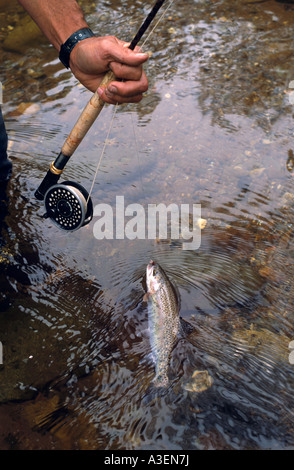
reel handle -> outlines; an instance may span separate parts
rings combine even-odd
[[[74,152],[92,125],[102,110],[105,103],[99,96],[96,90],[80,116],[74,127],[65,142],[62,148],[61,153],[69,158]],[[147,29],[161,7],[166,0],[156,0],[155,4],[142,24],[130,44],[128,49],[134,50],[137,44]],[[105,74],[103,79],[99,86],[106,87],[116,78],[113,72],[110,71]]]
[[[105,103],[99,96],[96,90],[79,117],[74,127],[65,142],[61,150],[61,153],[69,158],[74,152],[100,113],[103,108]],[[152,9],[139,29],[128,47],[129,49],[134,50],[137,44],[147,29],[161,7],[166,0],[157,0]],[[112,71],[108,71],[105,75],[99,86],[106,87],[114,80],[116,80],[115,74]]]
[[[96,90],[82,112],[72,130],[66,140],[61,150],[62,154],[69,157],[73,154],[76,149],[102,110],[104,106],[105,102],[100,98]],[[102,81],[99,86],[106,87],[116,78],[113,72],[109,70],[105,75]]]

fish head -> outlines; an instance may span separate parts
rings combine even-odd
[[[162,270],[158,264],[151,260],[150,261],[147,266],[146,271],[146,280],[147,288],[148,292],[152,293],[156,292],[161,288],[164,278],[164,276]]]

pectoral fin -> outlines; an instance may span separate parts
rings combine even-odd
[[[191,333],[195,332],[196,329],[187,321],[180,317],[181,331],[182,335],[185,337],[191,334]]]
[[[152,295],[156,293],[154,292],[150,291],[146,293],[145,293],[143,297],[143,301],[145,302],[149,302],[148,301],[151,295],[152,297]]]

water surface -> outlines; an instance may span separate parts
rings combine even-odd
[[[203,218],[207,221],[198,250],[182,250],[182,240],[97,240],[92,232],[97,219],[74,233],[64,233],[42,217],[44,210],[33,194],[91,95],[60,64],[53,49],[36,31],[23,51],[14,39],[5,43],[6,36],[27,20],[15,1],[1,9],[1,80],[4,85],[4,113],[10,140],[10,154],[15,170],[8,189],[9,207],[2,234],[0,339],[4,350],[0,390],[1,448],[42,449],[283,449],[294,448],[293,421],[294,372],[289,360],[289,343],[293,338],[293,225],[294,221],[293,164],[293,106],[289,101],[289,82],[294,79],[293,48],[294,6],[269,0],[263,3],[190,1],[174,3],[144,47],[154,52],[146,67],[150,89],[140,104],[119,107],[92,195],[93,202],[115,205],[116,195],[124,196],[126,204],[201,204]],[[171,391],[149,404],[142,399],[154,375],[154,365],[146,359],[150,352],[146,304],[142,301],[145,290],[144,272],[149,259],[159,261],[179,290],[182,317],[196,328],[189,341],[180,341],[174,351],[170,366]],[[113,34],[129,41],[150,6],[139,2],[81,2],[90,25],[98,34]],[[90,188],[114,110],[107,106],[66,167],[65,177]],[[196,370],[207,371],[214,382],[202,392],[187,391],[183,386]]]

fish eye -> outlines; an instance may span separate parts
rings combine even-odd
[[[152,274],[155,278],[156,275],[156,270],[154,267]]]

